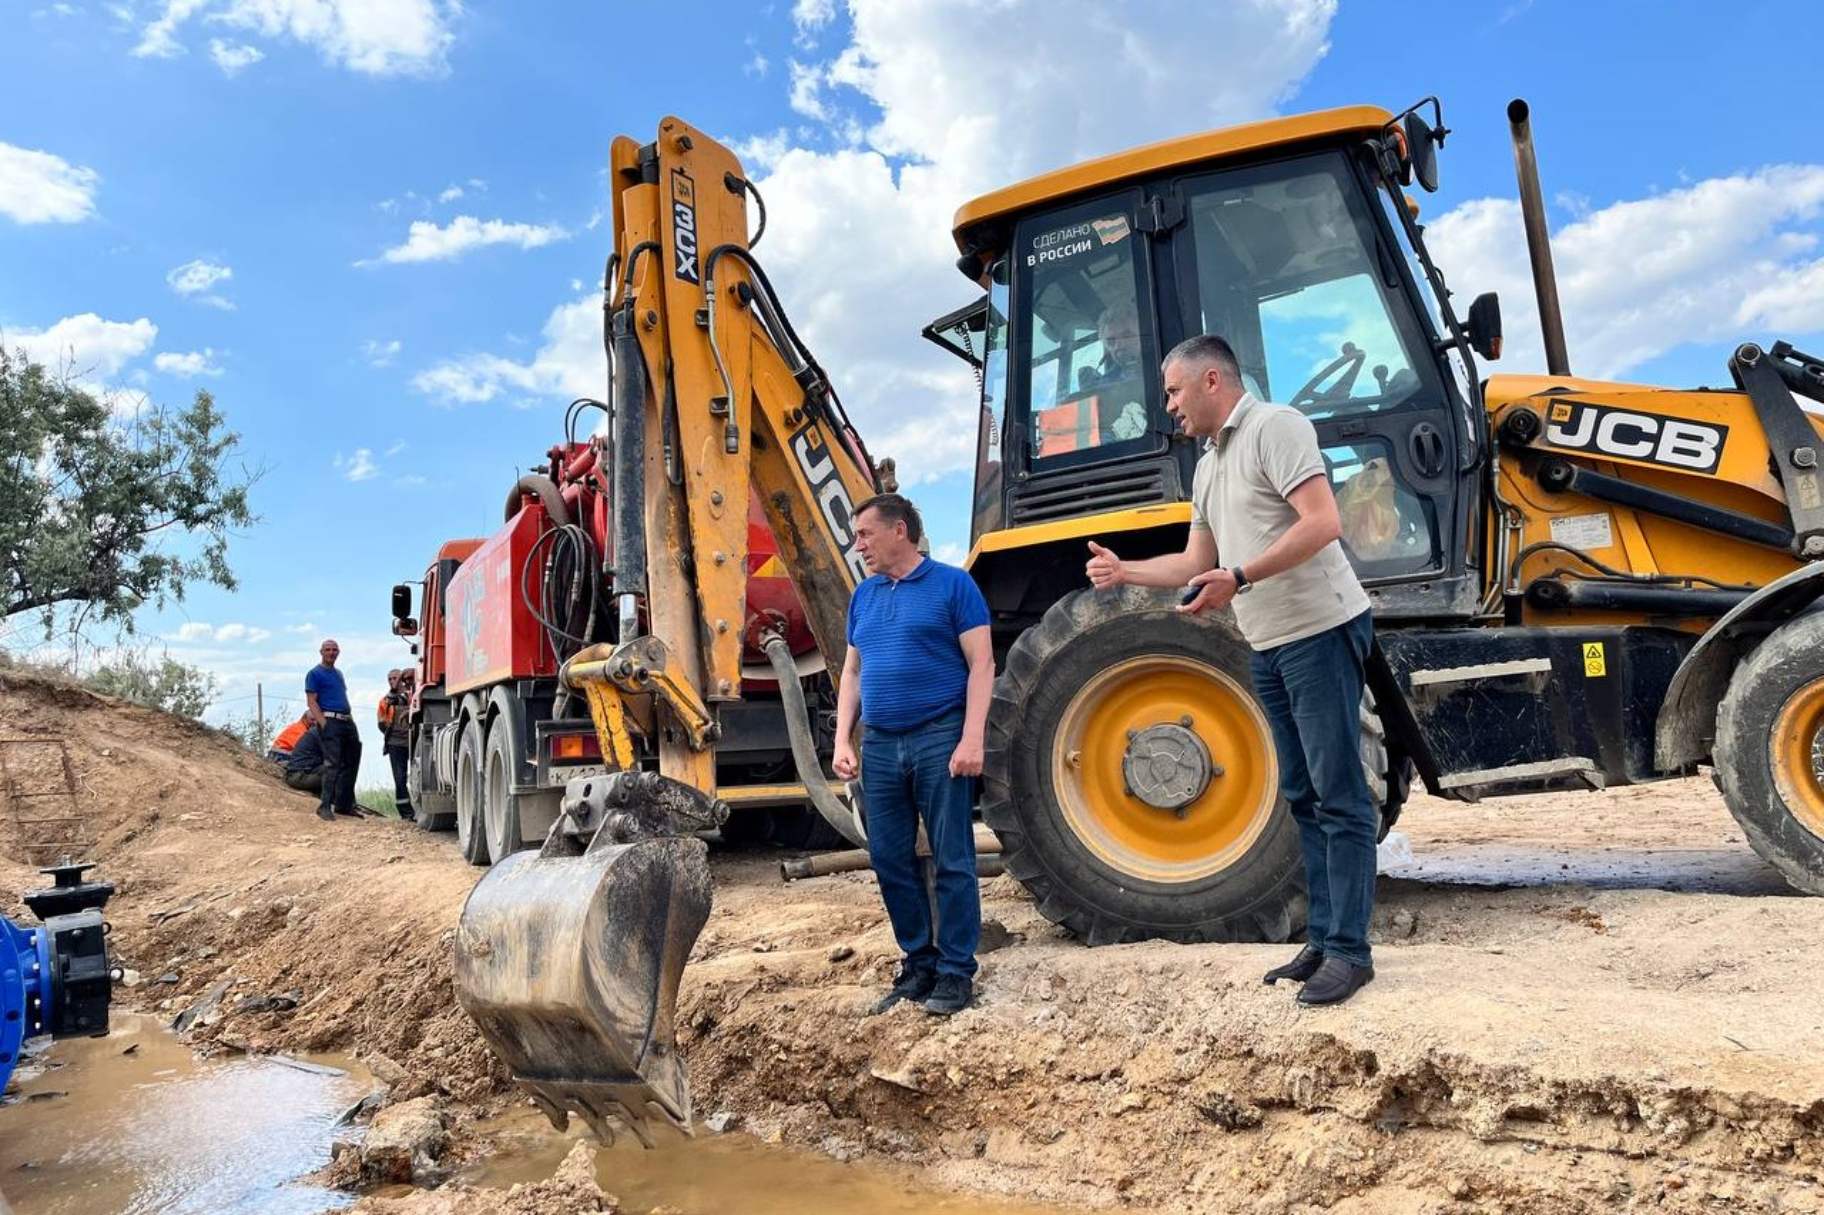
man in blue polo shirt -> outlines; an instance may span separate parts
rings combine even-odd
[[[873,1011],[881,1012],[904,1000],[919,1001],[933,1015],[960,1012],[972,999],[981,916],[972,816],[976,780],[982,769],[985,728],[994,675],[987,605],[967,572],[935,561],[917,551],[923,523],[911,502],[897,494],[881,494],[859,505],[853,517],[858,549],[873,574],[858,586],[849,604],[846,660],[841,680],[833,767],[844,780],[864,771],[867,834],[873,869],[903,958],[893,986]],[[922,817],[935,869],[935,924],[916,853],[917,828]],[[857,718],[864,726],[859,764],[853,740]]]
[[[336,640],[326,639],[320,647],[321,663],[306,674],[305,687],[309,714],[320,730],[323,754],[322,779],[318,817],[332,822],[336,814],[359,818],[360,813],[355,806],[355,786],[362,748],[353,719],[344,676],[335,666],[340,651]]]

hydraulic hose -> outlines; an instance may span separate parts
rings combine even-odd
[[[866,832],[857,809],[845,805],[829,790],[812,734],[808,708],[789,646],[778,632],[769,631],[763,634],[764,651],[774,670],[780,691],[795,767],[819,815],[845,839],[857,847],[866,847]]]
[[[555,526],[562,527],[571,522],[569,509],[552,479],[540,474],[523,475],[510,492],[505,502],[504,521],[510,522],[521,509],[521,496],[529,492],[537,497]]]
[[[631,307],[624,307],[614,315],[612,340],[615,353],[612,425],[613,443],[612,494],[613,528],[613,590],[617,603],[617,641],[626,642],[637,636],[638,600],[646,591],[645,478],[644,453],[646,394],[645,365],[633,323]]]

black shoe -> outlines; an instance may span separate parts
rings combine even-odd
[[[928,1014],[946,1016],[959,1012],[968,1006],[972,998],[972,981],[967,977],[946,974],[937,976],[929,997],[922,1004]]]
[[[342,816],[354,818],[360,818],[364,817],[364,810],[357,808],[350,808],[348,809],[338,809],[334,813]]]
[[[399,814],[400,821],[411,823],[416,821],[416,816],[414,812],[408,811]]]
[[[1299,952],[1291,962],[1268,971],[1263,978],[1263,982],[1268,985],[1275,985],[1278,981],[1285,979],[1303,983],[1310,979],[1319,969],[1324,960],[1324,953],[1307,943]]]
[[[902,965],[889,992],[871,1009],[870,1015],[877,1015],[885,1012],[902,1001],[922,1002],[931,994],[937,981],[934,971],[921,968],[912,969]]]
[[[334,813],[328,806],[319,806],[316,812],[318,817],[324,821],[329,822],[333,822],[335,817]]]
[[[1307,982],[1297,997],[1299,1002],[1308,1005],[1326,1005],[1339,1003],[1346,1000],[1373,979],[1374,971],[1372,965],[1358,966],[1338,957],[1326,957],[1316,973]]]

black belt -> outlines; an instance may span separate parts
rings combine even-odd
[[[352,720],[352,715],[347,713],[328,711],[322,711],[322,715],[326,718],[331,719]]]

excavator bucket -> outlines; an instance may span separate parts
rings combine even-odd
[[[512,854],[482,877],[465,904],[456,941],[456,995],[496,1054],[560,1131],[576,1111],[603,1142],[612,1142],[617,1121],[651,1147],[650,1117],[662,1118],[689,1133],[692,1114],[685,1066],[677,1052],[673,1021],[681,972],[711,909],[711,882],[705,844],[685,833],[631,839],[624,819],[596,831],[585,850],[556,828],[541,851]]]

